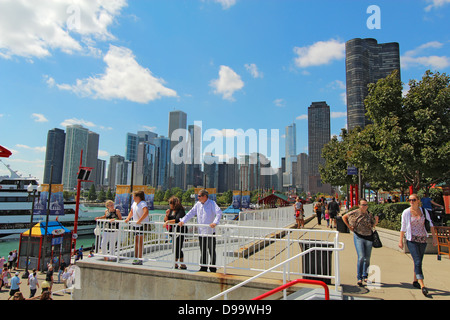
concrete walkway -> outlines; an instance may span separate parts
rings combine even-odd
[[[341,285],[345,299],[370,299],[393,300],[450,300],[450,260],[448,256],[443,256],[439,262],[436,254],[428,254],[424,256],[423,268],[425,279],[425,284],[429,291],[429,297],[424,297],[420,289],[412,287],[413,275],[413,261],[410,254],[405,254],[399,251],[385,247],[372,250],[371,263],[372,270],[368,278],[374,281],[370,286],[361,287],[357,286],[356,271],[357,256],[353,241],[353,233],[339,233],[339,241],[345,243],[345,249],[339,253]],[[305,229],[318,229],[327,230],[326,221],[322,221],[322,226],[317,225],[317,221],[314,217],[305,225]],[[70,294],[57,293],[53,296],[54,300],[71,300]],[[22,279],[21,289],[25,297],[28,297],[29,290],[26,284],[26,279]],[[10,292],[4,288],[0,293],[0,300],[7,300]],[[55,284],[53,291],[63,290],[63,284]],[[43,281],[45,275],[38,273],[39,283]],[[173,272],[196,272],[192,270],[183,271],[179,269]],[[20,270],[20,278],[24,271]]]
[[[450,300],[450,260],[448,256],[441,256],[441,261],[437,261],[437,254],[425,254],[423,264],[424,282],[429,292],[429,298],[425,297],[420,290],[412,286],[414,272],[412,256],[393,249],[383,247],[377,249],[373,247],[371,258],[371,265],[373,270],[368,277],[376,280],[373,285],[360,288],[357,284],[356,270],[357,256],[353,240],[353,233],[339,233],[339,241],[345,243],[345,249],[340,252],[340,269],[341,283],[344,294],[347,298],[364,299],[403,300]],[[327,229],[326,222],[322,220],[322,225],[317,225],[317,219],[313,219],[307,223],[305,227],[309,229]]]

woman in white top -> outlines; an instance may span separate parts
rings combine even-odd
[[[408,200],[410,203],[411,207],[404,210],[402,214],[402,220],[398,247],[403,250],[403,238],[406,237],[406,243],[414,262],[414,277],[413,286],[421,289],[424,295],[428,297],[428,291],[424,284],[424,278],[422,268],[422,262],[426,247],[428,234],[424,223],[428,220],[430,227],[434,227],[427,210],[421,207],[420,200],[416,194],[411,194]]]
[[[294,208],[297,226],[298,230],[299,229],[304,227],[304,216],[303,203],[302,203],[300,198],[298,196],[296,199],[296,203],[294,204]]]
[[[149,212],[147,204],[145,200],[145,195],[143,191],[134,191],[133,196],[134,201],[132,205],[128,216],[125,221],[126,224],[132,219],[135,224],[134,228],[135,232],[135,258],[136,258],[133,262],[134,265],[142,265],[143,261],[142,260],[143,252],[144,226],[141,224],[149,221]]]

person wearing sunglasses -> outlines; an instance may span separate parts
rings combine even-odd
[[[201,189],[198,194],[198,201],[188,213],[184,217],[180,219],[179,226],[181,227],[188,221],[195,216],[197,216],[197,223],[205,225],[198,228],[199,230],[199,243],[201,252],[200,265],[200,272],[207,272],[208,268],[207,267],[208,251],[210,258],[210,265],[209,270],[212,272],[216,272],[216,248],[215,227],[218,225],[222,215],[222,211],[215,201],[208,199],[208,193],[206,189]]]
[[[367,284],[368,272],[373,244],[373,229],[378,223],[378,216],[374,217],[368,210],[368,201],[362,198],[359,203],[359,208],[350,212],[343,216],[343,221],[354,234],[354,243],[358,258],[357,259],[357,283],[361,288],[364,284],[363,283],[364,280]]]
[[[424,277],[422,267],[423,258],[427,244],[428,233],[425,226],[427,220],[432,228],[433,224],[427,209],[421,208],[421,202],[416,194],[411,194],[408,200],[410,203],[410,208],[405,209],[402,214],[400,235],[399,244],[398,243],[399,248],[403,250],[404,244],[403,239],[406,238],[406,243],[414,262],[414,277],[413,286],[422,290],[422,292],[427,298],[428,294],[428,291],[424,284]]]

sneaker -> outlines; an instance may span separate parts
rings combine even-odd
[[[143,263],[143,261],[141,260],[137,260],[139,259],[135,260],[131,263],[134,265],[142,265]]]

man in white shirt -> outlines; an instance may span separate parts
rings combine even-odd
[[[208,250],[211,262],[209,270],[212,272],[216,272],[216,244],[215,231],[214,229],[221,219],[222,212],[218,205],[212,200],[208,199],[208,191],[204,189],[198,193],[198,201],[190,211],[180,220],[179,225],[181,227],[188,221],[195,216],[197,216],[197,223],[200,224],[207,225],[199,227],[199,241],[201,253],[200,265],[201,267],[199,271],[206,272],[207,270],[207,259],[208,257],[207,252]]]

